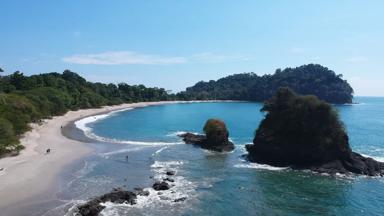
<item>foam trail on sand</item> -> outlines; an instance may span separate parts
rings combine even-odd
[[[172,145],[182,144],[182,142],[150,142],[138,141],[122,140],[107,138],[99,136],[93,133],[88,134],[88,138],[89,137],[96,140],[103,142],[113,143],[120,144],[127,144],[136,145],[153,146]]]
[[[132,110],[134,108],[126,108],[124,109],[118,110],[110,112],[109,113],[92,116],[89,116],[76,121],[75,124],[76,127],[84,131],[85,131],[92,129],[86,126],[86,125],[93,122],[99,121],[99,120],[107,118],[112,116],[116,114],[116,113],[123,112],[128,110]]]
[[[83,131],[84,131],[85,135],[89,135],[87,134],[91,133],[92,129],[90,127],[86,126],[90,123],[98,121],[102,119],[104,119],[110,116],[110,114],[101,114],[99,115],[87,117],[84,118],[79,120],[74,123],[76,127]]]
[[[109,156],[117,154],[130,152],[139,151],[145,148],[146,147],[136,147],[134,148],[121,149],[119,150],[103,153],[98,154],[102,157],[107,158],[109,158]]]
[[[98,136],[99,135],[94,134],[92,128],[88,126],[90,123],[94,122],[110,117],[114,114],[118,112],[127,111],[125,110],[129,110],[132,108],[129,108],[125,109],[116,111],[106,114],[102,114],[94,116],[86,117],[77,121],[74,123],[76,127],[83,131],[86,136],[92,139],[103,142],[122,144],[143,145],[151,146],[158,145],[169,145],[182,144],[182,142],[147,142],[141,141],[121,140],[115,139]]]

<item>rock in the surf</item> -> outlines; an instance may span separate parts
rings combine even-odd
[[[171,186],[165,181],[161,181],[163,182],[155,182],[152,187],[154,190],[158,191],[162,190],[166,190],[170,189]]]
[[[166,170],[166,175],[171,176],[175,175],[176,173],[176,172],[172,170],[168,170],[167,172]]]
[[[182,198],[178,198],[173,201],[175,202],[182,202],[186,200],[188,198],[186,197],[180,197]]]
[[[99,204],[102,202],[100,200],[95,198],[88,202],[77,207],[78,208],[78,212],[76,212],[82,216],[95,216],[99,215],[99,213],[106,207]]]
[[[228,152],[234,150],[234,144],[228,140],[228,136],[229,138],[229,133],[224,122],[218,119],[209,119],[206,123],[203,130],[204,130],[205,135],[199,135],[191,133],[186,133],[178,135],[183,138],[183,141],[187,144],[191,144],[199,146],[202,148],[214,151],[223,152]]]
[[[248,153],[247,157],[250,161],[260,163],[276,166],[286,166],[296,169],[309,169],[317,172],[333,174],[338,173],[352,173],[373,176],[384,174],[384,163],[379,162],[367,157],[361,155],[352,151],[349,144],[349,139],[345,129],[336,112],[332,106],[314,96],[300,96],[296,94],[288,88],[280,88],[277,92],[275,96],[266,102],[261,110],[267,113],[256,132],[253,144],[245,146]]]
[[[167,177],[167,178],[162,179],[165,181],[172,182],[176,181],[174,179],[170,178]]]

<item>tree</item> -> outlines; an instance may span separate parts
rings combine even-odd
[[[220,143],[225,142],[228,138],[229,134],[225,124],[222,120],[218,119],[209,119],[205,124],[205,125],[203,129],[204,133],[206,134],[207,140],[213,143]]]
[[[65,70],[62,74],[56,72],[29,76],[26,76],[22,73],[18,71],[10,75],[0,77],[0,156],[7,149],[18,149],[22,147],[16,142],[19,136],[30,128],[28,124],[31,122],[36,122],[41,119],[63,114],[69,110],[74,110],[84,108],[94,108],[106,105],[111,105],[120,104],[125,102],[166,100],[175,99],[174,95],[167,94],[165,90],[161,88],[149,88],[143,85],[135,85],[131,86],[124,83],[119,85],[87,82],[84,78],[69,70]]]
[[[260,111],[267,113],[265,117],[261,122],[258,128],[253,142],[254,144],[247,148],[253,158],[264,159],[276,165],[282,166],[293,165],[309,165],[318,163],[322,163],[337,159],[341,155],[347,154],[351,151],[348,143],[348,138],[343,125],[339,118],[337,113],[332,106],[314,96],[302,96],[295,94],[290,88],[279,88],[275,96],[266,102]]]
[[[10,150],[14,150],[13,149],[18,143],[17,139],[14,133],[12,124],[7,120],[2,118],[0,118],[0,154],[8,153]]]
[[[17,90],[25,90],[31,87],[32,86],[28,85],[28,80],[24,75],[24,74],[18,71],[17,71],[10,75],[10,84],[16,87]]]

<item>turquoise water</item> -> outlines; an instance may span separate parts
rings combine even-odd
[[[96,153],[85,159],[81,170],[74,169],[72,181],[66,183],[60,195],[63,200],[83,200],[89,197],[110,191],[112,187],[125,187],[129,189],[137,186],[150,187],[155,178],[162,178],[164,171],[171,169],[177,171],[174,186],[171,190],[160,195],[151,190],[151,196],[139,198],[137,206],[109,204],[102,215],[124,215],[128,214],[147,215],[384,215],[384,178],[332,176],[314,174],[308,171],[297,171],[249,163],[243,160],[244,145],[252,142],[254,132],[263,116],[260,112],[261,103],[242,103],[208,103],[174,104],[147,107],[116,113],[86,125],[93,130],[87,135],[110,143],[93,143]],[[355,100],[360,104],[336,106],[349,134],[352,148],[356,151],[380,159],[384,159],[384,98],[361,98]],[[213,153],[188,145],[182,144],[176,134],[182,131],[200,132],[207,118],[219,118],[225,121],[230,132],[230,138],[236,145],[236,151],[226,154]],[[174,204],[173,199],[187,197],[186,201]],[[129,155],[129,161],[124,157]]]

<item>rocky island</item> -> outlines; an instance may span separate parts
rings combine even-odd
[[[384,176],[384,163],[378,162],[371,158],[363,156],[351,150],[348,136],[342,122],[340,121],[337,113],[332,106],[314,96],[300,96],[296,94],[291,90],[287,88],[281,88],[277,91],[276,95],[266,102],[261,110],[267,113],[256,132],[253,144],[245,146],[248,153],[247,157],[250,161],[270,165],[284,167],[290,167],[294,169],[309,169],[316,172],[333,174],[340,173],[346,174],[351,173],[373,176]]]
[[[199,135],[191,133],[186,133],[179,135],[183,140],[186,144],[191,144],[202,147],[201,148],[219,152],[228,152],[234,150],[234,144],[228,140],[228,136],[229,138],[229,133],[224,122],[218,119],[209,119],[206,123],[203,130],[206,135]]]

